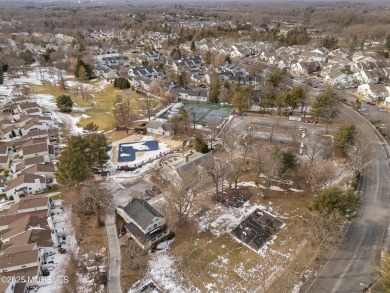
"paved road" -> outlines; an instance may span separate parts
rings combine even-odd
[[[349,109],[345,107],[341,107],[341,115],[350,123],[354,123],[362,132],[368,144],[372,143],[372,153],[377,159],[372,162],[367,168],[362,179],[362,201],[356,218],[352,220],[340,245],[334,252],[327,261],[316,277],[308,280],[302,289],[302,292],[324,293],[345,292],[363,292],[365,286],[375,281],[376,277],[372,271],[372,264],[371,260],[373,256],[379,257],[382,248],[386,238],[386,233],[389,223],[390,172],[385,150],[376,133],[363,117]]]
[[[117,231],[115,223],[115,208],[119,205],[126,204],[129,200],[132,194],[139,193],[151,188],[151,186],[148,182],[143,181],[120,191],[115,194],[111,203],[111,205],[106,216],[106,224],[105,224],[108,243],[109,252],[108,271],[108,280],[107,285],[108,293],[121,293],[120,275],[121,271],[121,255],[120,248]]]

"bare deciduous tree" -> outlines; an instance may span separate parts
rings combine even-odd
[[[119,96],[118,95],[114,104],[113,111],[114,117],[116,121],[118,127],[123,127],[127,134],[130,128],[130,126],[134,119],[134,114],[132,110],[131,105],[132,98],[129,96],[123,98]]]
[[[352,147],[350,147],[347,153],[349,159],[350,159],[353,168],[356,173],[362,173],[362,172],[373,160],[374,159],[370,159],[371,153],[372,155],[371,148],[371,144],[366,142],[365,140],[363,143],[362,139],[357,139],[355,143]],[[361,137],[363,136],[359,136],[357,137]]]
[[[62,275],[67,277],[67,282],[62,282],[58,291],[61,293],[76,293],[80,292],[80,285],[81,285],[77,270],[77,266],[78,260],[76,255],[74,251],[72,250],[71,250],[67,252],[67,260],[66,265],[63,269]]]
[[[334,180],[336,176],[335,167],[332,161],[315,160],[309,164],[303,165],[305,176],[308,182],[314,191],[318,191],[326,185],[329,181]]]
[[[309,143],[306,146],[307,155],[309,159],[311,164],[315,161],[314,160],[318,158],[320,154],[321,150],[321,138],[319,135],[315,135],[313,139],[311,139]]]
[[[197,193],[197,188],[185,188],[185,184],[180,184],[178,185],[171,185],[168,189],[166,193],[167,209],[168,210],[174,225],[180,226],[184,225],[190,214],[193,210],[196,199]]]
[[[100,219],[101,215],[105,214],[107,208],[108,208],[111,199],[106,189],[100,185],[93,181],[88,181],[90,182],[85,183],[80,192],[79,200],[73,207],[77,213],[86,215],[95,214],[97,222],[97,226],[101,226],[105,223]]]
[[[148,121],[150,121],[150,118],[152,114],[154,104],[154,98],[148,93],[145,94],[147,95],[143,95],[139,98],[137,100],[141,107],[147,115]]]

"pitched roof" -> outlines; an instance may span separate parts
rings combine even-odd
[[[28,102],[19,104],[18,105],[21,110],[26,110],[34,108],[39,108],[39,105],[35,102]]]
[[[132,201],[125,206],[121,206],[117,207],[120,208],[138,225],[143,229],[145,230],[150,224],[154,218],[155,217],[164,217],[146,201],[142,199],[134,198]]]
[[[0,155],[6,155],[8,152],[8,146],[6,145],[0,145]]]
[[[8,156],[0,156],[0,163],[5,164],[6,162],[7,164],[9,160]]]
[[[157,120],[152,120],[148,122],[147,127],[147,128],[154,129],[158,129],[163,126],[166,122],[167,121],[163,120],[155,119]]]
[[[46,207],[48,206],[49,198],[43,195],[35,196],[37,195],[32,195],[20,199],[20,201],[11,207],[17,212],[15,213],[20,213],[24,210],[28,209],[32,209],[42,207]]]
[[[52,163],[46,163],[42,164],[35,164],[30,167],[22,172],[22,173],[27,174],[36,174],[37,172],[48,173],[53,173],[57,170],[55,170],[55,165]]]
[[[37,178],[41,183],[45,183],[45,177],[37,175],[31,174],[22,174],[14,179],[7,182],[5,190],[6,192],[14,188],[15,188],[24,183],[34,183]]]
[[[26,155],[38,153],[46,151],[48,152],[48,146],[47,142],[43,143],[42,143],[25,146],[22,147],[23,153],[23,155]]]
[[[25,166],[28,166],[36,164],[43,163],[45,162],[45,160],[44,156],[33,156],[35,157],[28,158],[27,157],[24,161]]]
[[[38,261],[39,251],[40,250],[37,249],[33,250],[16,253],[6,254],[0,256],[0,269],[4,269],[22,265],[36,262],[38,267]]]
[[[25,137],[30,138],[36,136],[48,136],[48,131],[46,130],[31,130],[33,131],[29,131],[29,133],[23,137]]]
[[[36,249],[36,244],[34,243],[29,243],[31,244],[16,245],[9,247],[4,250],[4,254],[12,254],[27,251]]]

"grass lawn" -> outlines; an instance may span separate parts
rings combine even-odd
[[[92,91],[84,96],[87,96],[84,100],[81,95],[77,95],[70,91],[66,92],[51,84],[46,83],[42,85],[31,85],[32,89],[35,94],[49,94],[57,97],[63,94],[71,96],[76,106],[81,107],[87,107],[85,114],[90,117],[85,118],[80,121],[80,126],[84,126],[89,123],[93,122],[98,125],[100,130],[112,130],[115,126],[115,120],[112,114],[112,107],[117,96],[126,97],[130,96],[132,99],[131,105],[135,113],[140,115],[141,119],[143,117],[142,113],[143,111],[142,106],[138,101],[142,96],[131,90],[119,90],[114,88],[112,84],[106,85],[102,91]],[[100,83],[97,81],[88,82],[95,87]],[[157,105],[158,101],[154,101],[153,106]]]

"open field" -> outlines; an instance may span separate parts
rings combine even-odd
[[[73,100],[75,104],[74,109],[75,112],[84,114],[79,123],[80,126],[84,126],[92,121],[99,126],[99,130],[103,130],[107,131],[113,129],[115,126],[115,120],[112,114],[112,107],[117,97],[131,97],[131,107],[135,114],[135,117],[143,118],[145,116],[140,114],[140,111],[143,111],[141,103],[138,101],[142,99],[142,96],[131,90],[119,90],[114,88],[112,84],[108,84],[103,87],[103,86],[95,81],[88,83],[93,86],[93,90],[84,94],[84,99],[81,94],[76,95],[76,93],[70,90],[66,91],[66,92],[51,84],[47,83],[40,85],[31,85],[34,94],[49,94],[57,97],[61,95],[69,95]],[[157,108],[158,102],[156,101],[152,101],[152,106]]]

